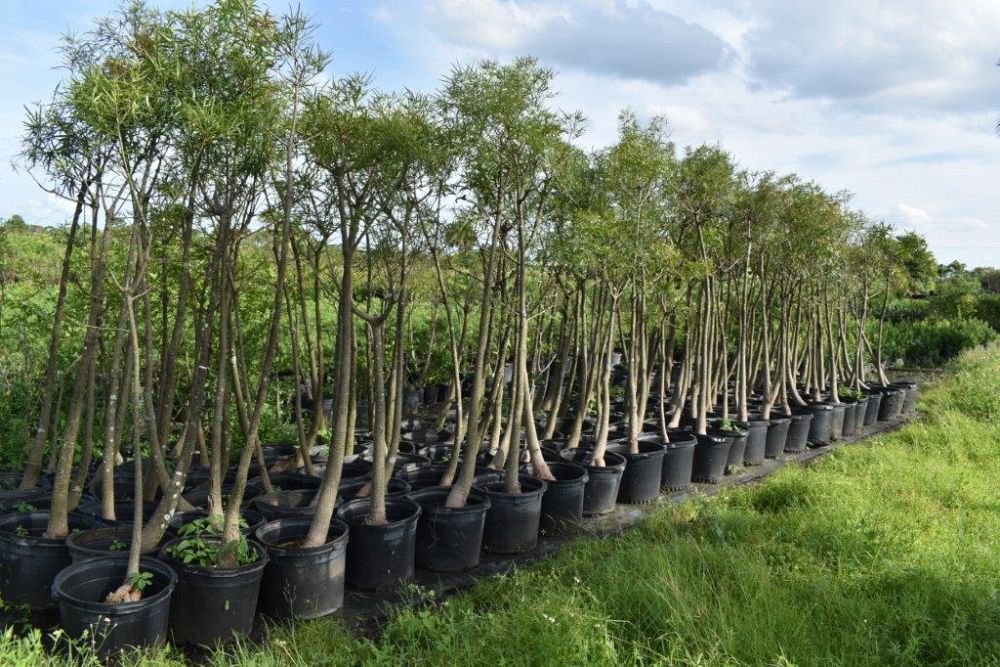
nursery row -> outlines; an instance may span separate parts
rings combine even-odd
[[[185,499],[195,509],[170,516],[163,543],[144,551],[140,561],[142,598],[109,605],[105,596],[124,579],[132,528],[128,521],[103,521],[99,503],[90,496],[70,516],[71,533],[64,540],[44,537],[51,494],[47,489],[0,491],[0,592],[7,603],[42,613],[58,605],[62,628],[73,638],[87,638],[103,656],[131,646],[159,646],[169,637],[178,644],[214,645],[251,631],[257,612],[272,618],[317,618],[341,609],[346,586],[375,591],[407,581],[417,567],[436,572],[462,572],[478,565],[481,552],[515,554],[533,550],[540,535],[573,533],[586,518],[611,513],[617,503],[631,504],[655,502],[661,492],[683,490],[693,482],[718,483],[724,474],[777,457],[863,433],[866,427],[913,413],[918,386],[911,381],[870,389],[863,398],[838,403],[818,402],[784,415],[723,426],[718,418],[705,436],[678,429],[662,444],[654,419],[640,437],[639,453],[631,453],[625,440],[610,440],[602,466],[592,464],[592,440],[568,449],[560,431],[541,445],[552,479],[540,480],[523,464],[518,494],[506,491],[501,471],[489,466],[495,453],[481,454],[472,490],[463,508],[445,507],[450,490],[437,485],[454,449],[451,430],[420,429],[419,421],[408,421],[386,497],[387,524],[370,523],[371,443],[362,441],[359,454],[346,459],[337,499],[338,508],[325,544],[313,549],[297,548],[310,529],[321,478],[302,472],[296,445],[264,445],[273,491],[265,494],[260,478],[252,479],[242,508],[236,568],[216,569],[220,525],[206,512],[208,495],[197,469],[188,477]],[[132,468],[125,466],[114,476],[120,501],[128,498]],[[313,452],[316,466],[326,463],[326,451]],[[156,506],[140,503],[147,515]],[[618,417],[615,430],[626,428]]]

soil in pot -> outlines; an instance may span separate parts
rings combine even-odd
[[[661,489],[668,491],[677,491],[691,487],[692,472],[695,449],[697,441],[689,431],[679,430],[668,431],[669,442],[666,447],[662,463]]]
[[[467,570],[479,564],[486,517],[491,504],[489,498],[481,492],[474,489],[470,491],[464,508],[445,508],[451,489],[446,487],[428,487],[413,492],[408,496],[422,508],[417,525],[415,555],[416,566],[435,572],[458,572]]]
[[[374,590],[389,587],[411,578],[414,573],[416,529],[421,510],[418,504],[405,497],[386,499],[387,524],[373,525],[367,522],[370,509],[370,498],[358,498],[345,503],[338,508],[336,515],[350,527],[351,541],[346,563],[346,582],[353,587]]]
[[[583,448],[571,448],[561,451],[562,459],[585,466],[588,474],[588,480],[584,489],[584,496],[583,515],[587,517],[608,514],[614,510],[619,488],[626,464],[625,457],[612,451],[606,451],[604,456],[605,466],[590,466],[591,450]]]
[[[628,504],[643,504],[655,501],[658,497],[662,475],[662,462],[666,447],[659,438],[655,441],[638,441],[639,453],[629,453],[627,443],[622,443],[608,449],[623,456],[626,461],[617,497],[617,502]]]
[[[312,521],[309,517],[283,518],[268,522],[257,529],[256,538],[266,548],[269,558],[261,581],[259,608],[262,613],[274,618],[316,618],[336,612],[343,606],[346,557],[349,538],[349,528],[342,520],[334,519],[331,523],[326,542],[318,547],[304,549],[299,545],[309,532]]]
[[[484,531],[483,548],[491,553],[510,554],[522,553],[534,549],[537,543],[541,511],[542,497],[548,487],[545,482],[533,476],[520,474],[521,493],[507,493],[504,481],[486,483],[478,487],[489,499],[491,504],[486,516]]]
[[[70,638],[78,639],[86,635],[87,642],[95,645],[98,655],[102,660],[124,649],[162,646],[166,641],[171,597],[177,582],[177,576],[172,568],[156,558],[143,557],[140,561],[140,573],[148,573],[153,576],[143,589],[141,599],[134,602],[111,604],[104,602],[108,593],[120,586],[125,579],[127,559],[111,558],[91,559],[74,563],[61,571],[52,583],[52,595],[59,607],[61,626]]]
[[[233,568],[222,568],[210,565],[203,561],[184,562],[185,556],[177,549],[183,549],[185,541],[196,540],[202,545],[218,548],[221,539],[211,536],[203,536],[195,538],[180,537],[169,541],[160,550],[159,557],[177,572],[178,581],[171,600],[169,627],[174,643],[209,646],[230,641],[251,631],[255,615],[262,576],[268,560],[267,552],[255,541],[248,541],[245,563]]]
[[[54,609],[55,603],[51,596],[50,587],[57,574],[72,563],[70,557],[65,538],[43,538],[50,517],[47,511],[15,512],[0,516],[0,596],[5,603],[14,606],[25,605],[33,611]],[[105,527],[105,523],[93,517],[72,512],[69,517],[70,532],[74,531]]]

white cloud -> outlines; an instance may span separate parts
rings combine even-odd
[[[694,75],[719,69],[730,54],[730,49],[721,38],[700,24],[687,21],[675,14],[657,9],[642,0],[630,2],[543,2],[537,0],[438,0],[426,5],[430,27],[445,39],[462,45],[512,55],[533,55],[563,67],[600,74],[671,84],[681,82]]]

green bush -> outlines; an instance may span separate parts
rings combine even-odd
[[[883,345],[883,357],[891,364],[901,364],[906,366],[929,367],[937,366],[957,357],[964,350],[987,344],[997,338],[997,332],[984,320],[973,318],[947,319],[924,320],[909,322],[887,322],[885,326],[885,335]]]
[[[995,330],[1000,332],[1000,294],[983,294],[979,299],[976,306],[976,317],[986,322]]]

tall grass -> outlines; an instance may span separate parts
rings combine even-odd
[[[634,530],[616,537],[583,541],[554,558],[508,576],[485,581],[468,592],[427,608],[401,611],[375,640],[354,638],[336,619],[273,628],[261,645],[238,645],[207,657],[209,665],[487,664],[494,665],[660,664],[851,665],[1000,664],[1000,561],[995,556],[1000,528],[1000,424],[1000,349],[966,352],[948,381],[922,395],[923,419],[893,433],[841,449],[807,468],[787,467],[759,485],[663,508]],[[25,640],[0,638],[0,663],[16,664],[6,656],[25,656]],[[176,651],[129,658],[140,664],[182,662]]]

